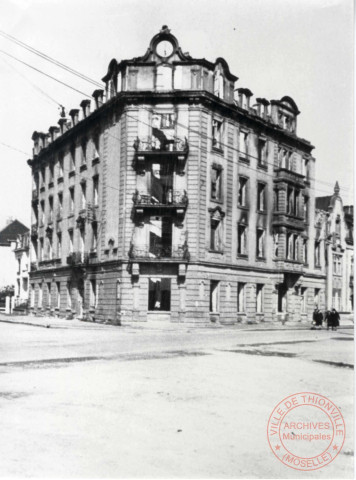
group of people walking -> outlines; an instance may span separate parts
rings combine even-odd
[[[324,320],[325,321],[327,329],[331,328],[331,330],[337,330],[337,328],[340,324],[340,316],[334,307],[331,311],[329,310],[328,309],[325,313],[325,317],[319,308],[315,308],[314,312],[313,313],[313,324],[312,329],[320,328],[321,330],[322,326]]]

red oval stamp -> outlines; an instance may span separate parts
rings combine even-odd
[[[303,392],[291,395],[282,400],[274,409],[269,418],[267,428],[267,436],[270,447],[276,457],[287,466],[294,469],[304,471],[317,470],[331,463],[340,452],[345,440],[345,423],[339,408],[325,396],[309,392]]]

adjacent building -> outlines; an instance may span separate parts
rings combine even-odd
[[[33,132],[33,157],[30,161],[33,181],[31,243],[31,305],[34,312],[42,311],[121,323],[157,319],[179,322],[226,323],[307,319],[316,305],[325,309],[327,269],[322,249],[325,241],[316,227],[313,144],[297,135],[298,106],[289,96],[271,100],[254,96],[248,88],[237,88],[238,80],[222,57],[212,62],[185,54],[168,28],[164,27],[153,37],[144,56],[118,62],[113,58],[103,79],[106,88],[94,91],[92,99],[83,99],[79,109],[73,109],[46,132]]]
[[[7,286],[17,286],[17,272],[19,272],[19,264],[14,254],[14,250],[16,249],[18,237],[22,235],[26,235],[30,230],[23,224],[17,220],[10,219],[5,227],[0,232],[0,289]]]
[[[30,241],[30,232],[28,229],[26,232],[17,236],[14,252],[17,265],[16,276],[15,290],[14,294],[15,298],[15,305],[27,305],[29,289],[28,286],[30,263],[29,259]]]

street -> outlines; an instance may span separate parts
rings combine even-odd
[[[201,328],[179,325],[116,327],[55,319],[31,321],[31,316],[21,324],[20,316],[13,325],[8,317],[1,316],[0,402],[2,413],[1,417],[2,477],[95,477],[276,478],[353,478],[353,329],[344,327],[335,332],[302,328],[259,328],[253,325],[242,328]],[[268,418],[273,409],[284,397],[302,391],[318,393],[327,397],[339,407],[346,422],[346,440],[341,452],[332,463],[317,471],[301,472],[288,468],[275,458],[267,442],[266,429]]]

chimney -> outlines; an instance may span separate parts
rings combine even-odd
[[[52,143],[59,135],[60,130],[59,128],[55,126],[51,126],[49,129],[49,131],[51,138]]]
[[[96,109],[100,108],[103,104],[104,103],[103,100],[104,90],[98,89],[94,91],[92,95],[95,100],[95,105]]]
[[[78,123],[79,117],[79,109],[73,109],[69,111],[70,118],[71,116],[73,126],[74,126]]]
[[[82,107],[83,113],[83,117],[86,118],[90,115],[90,105],[91,101],[86,99],[87,100],[83,100],[80,105]]]
[[[268,107],[270,103],[267,99],[263,98],[257,98],[256,101],[258,105],[258,113],[261,117],[266,119],[268,115]],[[262,108],[263,105],[263,110]]]
[[[60,126],[60,130],[61,134],[64,134],[67,130],[66,126],[67,120],[68,119],[64,118],[61,117],[58,122],[59,126]]]

